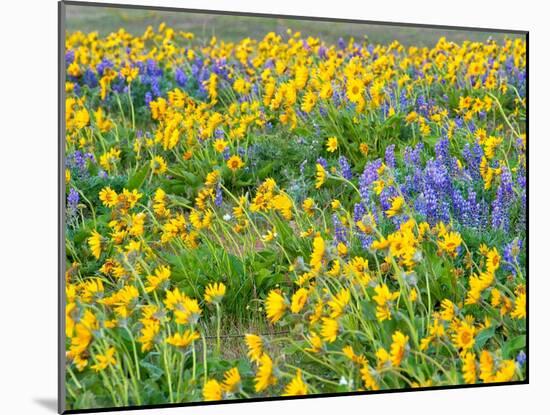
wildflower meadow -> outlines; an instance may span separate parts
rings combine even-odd
[[[527,374],[526,325],[526,174],[526,37],[454,42],[442,37],[429,47],[346,37],[334,42],[288,30],[266,32],[262,37],[233,40],[200,36],[161,24],[136,35],[122,29],[109,33],[67,31],[65,38],[65,230],[66,262],[65,343],[66,351],[65,384],[67,409],[79,409],[418,388],[525,381]]]

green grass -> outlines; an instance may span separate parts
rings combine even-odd
[[[489,37],[500,41],[506,37],[514,38],[518,35],[507,35],[498,33],[404,27],[378,25],[312,21],[305,20],[224,15],[115,8],[70,5],[66,9],[66,29],[71,32],[78,30],[85,32],[98,31],[100,35],[105,35],[124,27],[126,31],[135,35],[142,34],[148,25],[156,27],[163,21],[176,30],[193,32],[200,40],[208,40],[213,35],[228,41],[236,41],[246,37],[261,38],[271,30],[282,35],[289,27],[294,31],[301,31],[303,36],[317,36],[334,44],[340,37],[361,39],[366,35],[372,43],[386,43],[396,40],[407,46],[411,45],[432,47],[442,35],[451,41],[461,42],[465,40],[478,41],[486,41]]]

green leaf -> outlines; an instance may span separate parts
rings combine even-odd
[[[475,339],[475,344],[478,349],[482,349],[489,339],[491,339],[495,334],[495,327],[493,326],[488,328],[481,330]]]
[[[502,348],[503,359],[509,359],[514,358],[517,352],[518,352],[526,347],[526,335],[519,335],[505,342]]]
[[[146,164],[132,176],[129,179],[127,185],[128,189],[131,190],[137,189],[141,187],[141,186],[144,182],[147,175],[149,171],[149,165]]]
[[[158,365],[152,364],[146,361],[142,360],[140,363],[141,368],[142,367],[147,371],[149,379],[154,380],[152,381],[157,380],[161,378],[164,374],[164,371]]]

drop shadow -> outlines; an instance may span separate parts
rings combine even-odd
[[[34,402],[43,407],[51,411],[52,412],[57,413],[57,408],[58,410],[57,403],[57,399],[53,398],[36,398],[35,397]]]

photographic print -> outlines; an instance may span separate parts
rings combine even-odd
[[[360,394],[527,382],[527,120],[527,32],[354,21],[62,2],[60,6],[60,210],[61,220],[60,411],[80,411]]]

